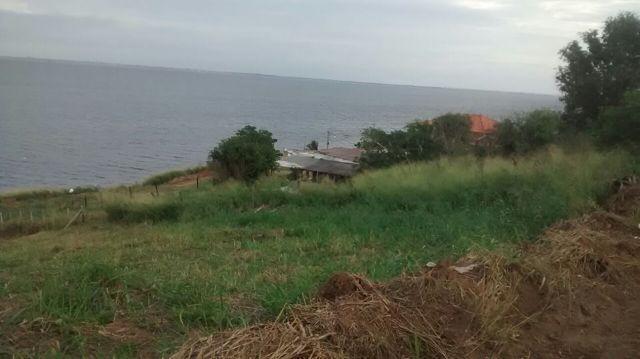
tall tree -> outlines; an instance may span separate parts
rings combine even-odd
[[[622,104],[618,106],[610,107],[604,110],[601,115],[602,128],[599,132],[599,139],[602,144],[610,146],[621,146],[626,147],[634,151],[640,150],[640,91],[630,91],[624,96],[624,100]]]
[[[465,153],[469,151],[471,142],[471,134],[470,130],[471,122],[468,114],[447,113],[432,120],[433,132],[433,138],[440,143],[446,155],[453,155]]]
[[[277,160],[281,153],[276,150],[274,145],[277,140],[273,138],[271,132],[264,130],[259,130],[252,126],[246,126],[237,131],[234,136],[228,138],[221,141],[209,154],[209,161],[212,166],[216,165],[225,171],[231,177],[248,182],[253,182],[261,175],[266,174],[277,168]]]
[[[619,105],[622,101],[625,92],[640,88],[640,18],[635,14],[628,12],[624,12],[607,20],[601,34],[596,30],[591,30],[580,35],[581,42],[577,40],[571,42],[559,52],[561,59],[566,63],[559,68],[556,78],[562,95],[561,99],[565,106],[565,119],[570,126],[578,130],[588,129],[595,125],[604,106]]]

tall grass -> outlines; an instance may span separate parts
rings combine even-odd
[[[303,183],[299,185],[280,178],[267,178],[250,187],[240,183],[231,182],[205,190],[185,190],[179,196],[144,206],[118,207],[118,216],[109,213],[112,220],[157,222],[163,220],[180,221],[179,230],[198,238],[210,228],[224,230],[223,238],[237,238],[251,250],[272,251],[286,257],[286,267],[306,268],[302,271],[294,270],[283,283],[252,283],[262,306],[272,313],[277,313],[284,304],[297,300],[314,286],[318,280],[334,270],[364,271],[375,279],[384,279],[415,268],[428,261],[448,256],[459,256],[472,247],[490,248],[503,244],[532,239],[553,222],[595,208],[608,193],[611,181],[632,171],[633,160],[623,152],[567,154],[555,148],[521,160],[515,165],[509,160],[494,157],[481,164],[474,158],[468,157],[429,163],[408,164],[361,174],[348,183]],[[298,240],[308,253],[302,254],[286,245]],[[254,275],[266,269],[263,265],[257,265]]]
[[[347,183],[295,183],[279,177],[263,178],[252,187],[236,182],[182,189],[152,197],[143,187],[131,197],[127,190],[99,192],[111,223],[96,221],[73,230],[44,232],[27,240],[0,241],[0,284],[5,283],[0,295],[31,300],[33,311],[23,313],[19,320],[45,316],[72,326],[88,323],[103,323],[117,313],[149,326],[162,321],[167,334],[188,333],[193,329],[227,327],[275,317],[287,304],[304,300],[334,271],[351,271],[379,280],[419,268],[427,262],[462,254],[474,246],[487,248],[534,239],[548,224],[595,208],[608,193],[611,181],[634,171],[634,158],[622,152],[567,153],[552,149],[520,160],[516,166],[510,160],[491,158],[481,163],[470,157],[404,165],[360,174]]]

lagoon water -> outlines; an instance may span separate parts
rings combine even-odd
[[[135,182],[153,173],[205,162],[209,148],[242,126],[249,124],[272,131],[280,148],[300,148],[314,139],[324,145],[329,130],[331,146],[350,146],[357,142],[362,129],[373,125],[386,129],[400,128],[413,119],[428,118],[448,112],[482,113],[500,119],[517,112],[543,107],[560,108],[557,96],[361,83],[242,74],[8,58],[0,58],[0,191],[29,187],[69,187],[79,185],[106,185]]]

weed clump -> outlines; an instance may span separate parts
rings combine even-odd
[[[107,219],[112,222],[132,223],[149,222],[155,223],[163,221],[176,221],[181,213],[181,208],[179,204],[170,202],[156,203],[113,203],[105,206],[105,211],[107,214]]]
[[[74,260],[63,265],[60,272],[45,281],[38,293],[36,304],[37,308],[41,313],[70,322],[89,321],[102,323],[110,320],[119,306],[125,305],[129,302],[128,290],[129,290],[125,272],[114,265],[84,258]]]

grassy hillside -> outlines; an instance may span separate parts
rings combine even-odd
[[[91,194],[87,220],[63,231],[58,224],[36,234],[0,241],[0,335],[13,341],[0,339],[0,348],[45,351],[51,348],[50,338],[60,341],[54,349],[69,354],[107,350],[117,354],[133,355],[149,347],[156,351],[171,351],[193,329],[209,331],[275,317],[287,303],[303,301],[334,271],[358,272],[376,280],[388,278],[438,259],[460,255],[472,247],[491,247],[534,238],[550,223],[592,209],[607,194],[612,180],[633,171],[631,156],[619,152],[567,154],[554,150],[519,160],[517,165],[506,159],[488,159],[482,165],[470,157],[423,164],[406,165],[361,174],[348,183],[293,183],[279,177],[264,179],[252,187],[233,182],[161,192],[159,197],[150,196],[148,187],[136,188],[132,195],[119,188]],[[104,328],[122,317],[153,337],[144,343],[110,340]],[[66,200],[49,197],[41,200],[43,208],[53,202],[57,207]],[[15,334],[19,322],[24,329]]]

